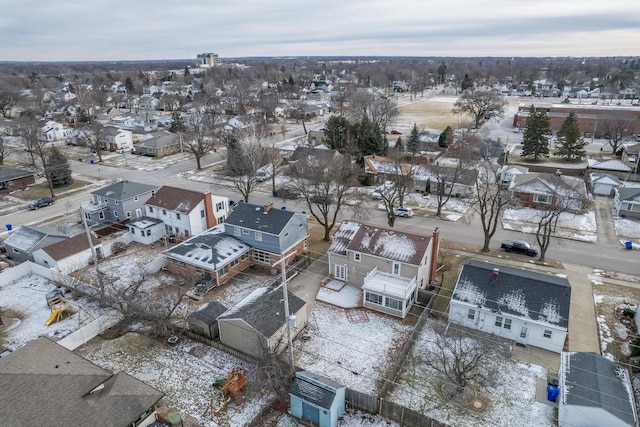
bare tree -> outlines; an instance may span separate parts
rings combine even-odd
[[[351,109],[354,122],[361,121],[365,116],[376,126],[384,133],[395,121],[399,113],[396,106],[396,101],[391,98],[377,95],[377,94],[365,92],[357,92],[352,96],[351,103]]]
[[[30,156],[31,166],[37,173],[41,174],[46,178],[50,191],[51,197],[55,197],[55,193],[52,179],[51,166],[48,161],[48,152],[49,142],[41,133],[41,128],[37,119],[28,115],[22,117],[18,124],[18,133],[23,139],[26,147]]]
[[[480,216],[484,239],[482,251],[488,252],[491,239],[497,230],[500,219],[504,210],[509,203],[509,198],[506,190],[500,186],[500,165],[489,160],[485,159],[478,173],[475,184],[475,190],[472,205],[473,208]]]
[[[250,194],[263,185],[256,175],[257,170],[260,168],[265,154],[265,149],[261,143],[262,137],[262,131],[259,127],[251,126],[250,128],[238,132],[234,135],[227,136],[227,163],[229,175],[229,183],[228,187],[239,192],[242,196],[245,202],[248,202]]]
[[[300,172],[293,171],[294,177],[293,185],[300,193],[310,213],[324,228],[324,240],[329,241],[331,232],[336,223],[338,214],[347,207],[353,209],[355,214],[360,213],[357,205],[358,197],[351,189],[357,179],[357,170],[348,157],[344,156],[337,158],[330,156],[318,156],[308,162]]]
[[[13,151],[8,142],[8,140],[7,136],[3,135],[0,134],[0,166],[4,165],[4,161]]]
[[[79,129],[79,135],[89,148],[97,154],[99,163],[103,161],[102,156],[107,144],[105,140],[106,134],[106,128],[100,123],[96,121],[93,121]]]
[[[384,206],[387,214],[387,222],[390,227],[394,226],[396,217],[394,208],[403,206],[405,196],[412,191],[415,167],[412,163],[403,163],[401,154],[394,149],[387,158],[392,161],[385,166],[385,182],[376,188],[380,195],[380,199]]]
[[[464,328],[450,323],[446,328],[443,324],[434,323],[433,327],[435,334],[434,338],[429,342],[426,350],[416,356],[417,362],[430,367],[445,377],[451,387],[443,387],[451,393],[448,397],[455,399],[462,396],[466,388],[473,385],[481,386],[490,380],[492,374],[489,362],[499,359],[505,360],[509,357],[507,347],[494,340],[478,339]]]
[[[487,115],[494,115],[501,118],[504,113],[505,101],[500,94],[490,91],[477,91],[473,93],[465,93],[454,103],[453,114],[469,114],[473,116],[475,123],[475,128],[478,128],[480,121]]]
[[[635,134],[640,127],[640,122],[636,119],[630,118],[621,113],[619,113],[607,119],[603,122],[605,138],[612,149],[612,153],[616,154],[617,152],[624,143],[632,140]]]
[[[12,109],[17,103],[19,98],[19,94],[18,90],[14,87],[10,86],[9,82],[4,81],[0,90],[0,115],[5,118],[10,118],[11,116]]]
[[[197,170],[202,170],[201,160],[214,149],[215,145],[214,128],[216,115],[211,115],[201,112],[197,112],[187,117],[185,124],[186,130],[185,135],[185,139],[182,143],[189,150],[196,160]]]

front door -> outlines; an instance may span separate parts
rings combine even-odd
[[[140,208],[137,208],[135,212],[136,212],[136,218],[140,218],[142,216],[142,212]]]
[[[518,342],[523,344],[527,344],[528,332],[528,327],[526,326],[521,326],[521,329],[519,337]]]
[[[335,266],[335,278],[339,280],[346,281],[346,266],[337,264]]]

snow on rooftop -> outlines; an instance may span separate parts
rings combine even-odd
[[[376,242],[374,249],[375,252],[379,253],[381,257],[396,259],[400,261],[407,262],[411,260],[416,253],[415,243],[404,234],[398,234],[394,232],[382,232]]]
[[[476,305],[484,305],[486,298],[486,293],[482,292],[477,286],[467,279],[463,279],[456,285],[455,292],[455,296],[460,300]]]
[[[243,299],[240,302],[223,313],[222,316],[226,317],[230,316],[234,314],[244,307],[252,304],[260,298],[260,297],[268,292],[270,288],[266,287],[262,287],[256,289]]]
[[[28,252],[45,237],[42,233],[31,228],[22,226],[11,234],[5,241],[6,244],[24,252]]]
[[[502,296],[498,301],[499,304],[506,305],[508,309],[529,318],[529,311],[523,291],[520,289],[516,289],[507,294]]]
[[[559,324],[561,318],[557,302],[553,299],[545,302],[542,310],[541,315],[545,317],[547,322],[554,324]]]

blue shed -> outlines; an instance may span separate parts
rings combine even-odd
[[[345,400],[346,388],[343,386],[331,380],[308,371],[300,371],[295,373],[295,378],[290,393],[290,413],[294,416],[311,422],[315,425],[322,427],[333,427],[337,424],[338,418],[345,412]]]

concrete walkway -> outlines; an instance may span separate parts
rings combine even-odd
[[[307,313],[310,314],[314,307],[317,295],[320,289],[323,278],[328,275],[328,255],[325,253],[317,259],[311,262],[311,264],[298,275],[288,281],[288,290],[303,300],[307,303]]]

